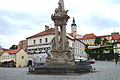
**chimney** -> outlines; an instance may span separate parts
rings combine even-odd
[[[45,30],[48,30],[49,28],[49,26],[45,25]]]

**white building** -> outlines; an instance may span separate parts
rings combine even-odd
[[[85,58],[87,59],[87,55],[85,51],[85,44],[79,40],[77,39],[75,39],[74,45],[75,43],[74,50],[74,55],[76,59],[78,58],[82,58],[80,57]]]
[[[79,40],[86,44],[87,45],[94,45],[95,39],[96,37],[97,36],[92,33],[89,34],[86,34],[82,37],[84,38],[78,38],[78,40]]]
[[[34,55],[32,54],[37,53],[38,53],[42,55],[43,57],[43,54],[45,58],[47,55],[46,53],[49,52],[47,53],[51,54],[52,47],[51,42],[52,40],[55,36],[55,29],[54,28],[50,28],[45,26],[45,28],[48,28],[44,30],[46,31],[44,31],[34,35],[27,38],[26,37],[27,41],[27,48],[28,52],[27,50],[28,54]],[[86,54],[84,50],[85,50],[85,45],[80,41],[71,36],[72,35],[66,34],[66,38],[68,39],[69,43],[69,50],[72,51],[70,52],[75,54],[75,56],[78,56],[85,57],[83,56],[88,57],[84,55],[86,55]],[[28,63],[30,61],[31,62],[32,61],[34,57],[29,57],[28,59]],[[78,51],[80,52],[77,52]]]
[[[114,47],[113,45],[114,51],[114,53],[118,53],[120,56],[120,40],[119,40],[115,42],[114,43]]]

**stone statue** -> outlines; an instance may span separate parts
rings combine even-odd
[[[47,51],[46,63],[47,63],[51,62],[51,56]]]
[[[69,49],[69,43],[67,39],[66,39],[65,43],[65,47],[68,52]]]
[[[53,38],[51,44],[52,42],[52,50],[55,50],[55,38]]]

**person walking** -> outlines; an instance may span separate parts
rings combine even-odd
[[[117,57],[116,55],[115,60],[116,66],[118,63],[118,55]]]

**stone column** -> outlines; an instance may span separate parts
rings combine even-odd
[[[61,2],[62,7],[62,11],[66,11],[64,9],[64,1],[63,0],[59,0],[60,4]]]
[[[58,35],[59,37],[58,30],[58,26],[56,26],[55,29],[55,48],[57,52],[58,50]]]
[[[62,48],[63,47],[62,44],[63,44],[62,41],[62,37],[63,33],[62,30],[62,26],[60,26],[60,47]]]
[[[64,24],[62,27],[62,33],[63,31],[62,38],[62,46],[63,50],[65,50],[65,46],[66,36],[66,26]]]

